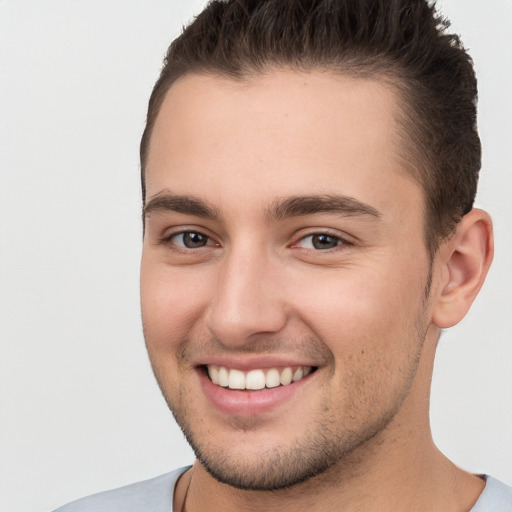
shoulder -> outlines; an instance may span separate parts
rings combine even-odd
[[[184,467],[169,473],[147,480],[139,482],[116,489],[95,494],[70,503],[53,512],[146,512],[150,510],[154,512],[172,512],[173,496],[175,485],[178,479],[189,467]]]
[[[500,481],[490,476],[485,476],[486,485],[479,499],[470,512],[512,512],[512,488]]]

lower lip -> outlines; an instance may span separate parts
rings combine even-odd
[[[253,391],[234,390],[213,384],[209,378],[201,371],[199,371],[200,375],[201,385],[204,393],[211,403],[224,414],[250,416],[258,415],[271,411],[275,408],[291,399],[303,387],[304,383],[312,377],[312,374],[304,378],[285,386],[280,386],[273,388],[265,388],[261,390]]]

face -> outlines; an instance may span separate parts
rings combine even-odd
[[[145,230],[141,278],[142,310],[146,342],[155,375],[170,407],[204,467],[220,481],[244,489],[274,489],[295,484],[347,461],[347,456],[399,423],[411,425],[415,420],[406,404],[417,401],[417,370],[430,320],[426,292],[430,266],[423,235],[423,194],[419,185],[408,176],[398,155],[397,101],[392,91],[375,81],[311,72],[276,71],[244,83],[214,76],[186,76],[172,86],[157,118],[149,149]]]

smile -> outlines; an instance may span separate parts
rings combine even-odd
[[[214,365],[207,365],[208,376],[213,384],[230,389],[241,390],[260,390],[266,388],[273,388],[281,386],[286,386],[303,378],[313,371],[313,367],[309,366],[291,366],[280,368],[254,369],[246,371]]]

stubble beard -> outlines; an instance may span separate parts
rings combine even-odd
[[[202,442],[190,427],[190,423],[180,417],[176,409],[173,414],[195,454],[197,459],[210,475],[219,482],[244,491],[277,491],[297,486],[319,475],[323,475],[331,469],[339,465],[340,461],[347,460],[356,449],[383,431],[393,417],[394,413],[382,418],[377,424],[365,426],[362,431],[341,433],[322,424],[309,431],[292,446],[285,450],[277,447],[261,452],[248,463],[243,453],[234,456],[226,450],[214,448]],[[344,476],[352,476],[352,470],[346,470]]]
[[[177,396],[171,397],[165,390],[164,381],[154,367],[156,377],[168,406],[200,463],[213,478],[220,482],[241,490],[266,491],[274,491],[293,487],[321,474],[325,474],[332,468],[343,468],[343,475],[337,475],[348,478],[357,471],[357,466],[363,456],[357,453],[359,449],[370,446],[369,442],[383,432],[398,412],[408,394],[416,373],[426,331],[415,341],[419,351],[409,363],[407,382],[402,388],[402,395],[395,398],[392,408],[384,410],[378,418],[365,418],[354,425],[353,420],[354,412],[371,410],[372,406],[366,402],[354,404],[357,399],[353,397],[348,412],[342,421],[334,414],[321,416],[311,426],[295,443],[284,448],[280,446],[270,448],[256,456],[244,457],[243,451],[225,449],[218,447],[208,439],[208,426],[191,414],[188,405],[191,399],[183,388]],[[242,422],[237,426],[235,417],[232,427],[239,427],[234,433],[234,443],[237,435],[251,436],[251,426]]]
[[[319,416],[301,438],[287,448],[273,447],[250,458],[244,458],[243,452],[235,452],[214,446],[208,439],[208,426],[190,414],[190,399],[184,387],[172,397],[166,390],[164,375],[160,375],[156,365],[152,365],[155,376],[168,406],[200,463],[213,478],[220,482],[241,490],[264,491],[275,491],[293,487],[335,468],[344,468],[344,475],[348,478],[357,471],[357,466],[364,455],[356,454],[358,450],[370,445],[370,441],[383,432],[398,412],[409,393],[417,371],[428,328],[426,312],[431,282],[431,268],[424,292],[424,298],[414,320],[414,339],[408,340],[415,348],[405,366],[406,373],[400,394],[394,397],[393,404],[376,418],[364,417],[354,425],[354,413],[371,410],[373,397],[367,397],[366,402],[360,403],[355,396],[349,397],[347,410],[341,423],[335,412],[330,415]],[[251,436],[251,429],[236,424],[235,418],[232,427],[239,427],[237,435]],[[315,340],[316,347],[321,342]],[[354,396],[359,391],[354,388]]]

